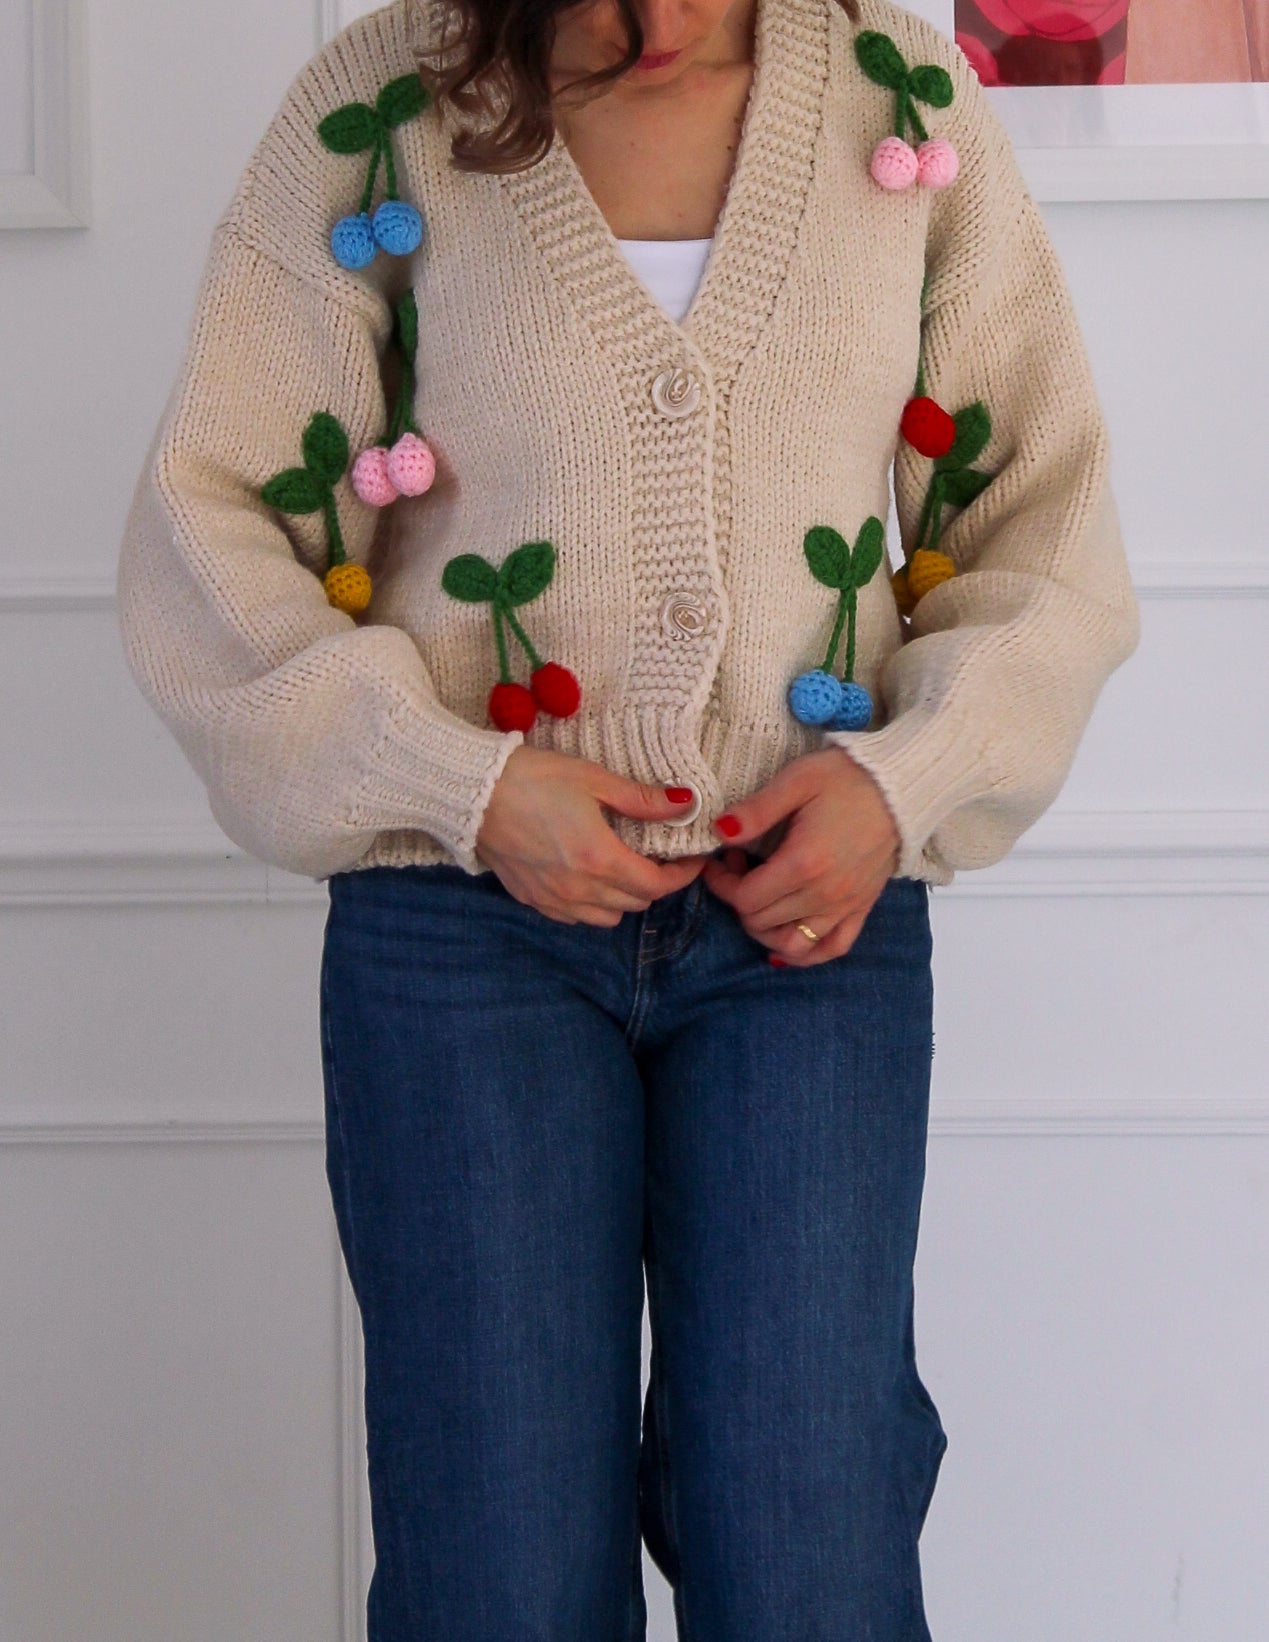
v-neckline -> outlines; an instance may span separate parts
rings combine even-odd
[[[704,359],[723,376],[734,373],[766,324],[784,279],[811,183],[814,150],[823,116],[829,54],[829,0],[755,0],[754,67],[733,167],[705,266],[687,312],[676,322],[638,279],[557,128],[545,156],[528,169],[496,174],[561,285],[591,326],[602,345],[627,360],[632,343],[653,358],[671,352]]]

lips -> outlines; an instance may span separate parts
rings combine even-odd
[[[648,68],[659,67],[672,61],[679,54],[678,50],[673,52],[645,54],[638,59],[638,66]]]

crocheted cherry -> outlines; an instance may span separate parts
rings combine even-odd
[[[541,708],[552,716],[563,718],[572,716],[580,702],[580,687],[574,673],[557,662],[546,662],[533,671],[530,682],[533,699]]]
[[[378,508],[385,506],[396,500],[399,492],[389,476],[388,467],[389,448],[383,444],[364,449],[353,464],[351,478],[355,493],[367,505]]]
[[[860,66],[871,80],[895,93],[895,125],[893,134],[883,139],[874,150],[870,164],[871,175],[881,187],[900,192],[917,183],[935,190],[948,186],[957,176],[960,162],[952,145],[944,139],[931,139],[915,108],[916,100],[940,109],[950,106],[955,91],[949,73],[939,65],[927,64],[909,68],[893,39],[878,30],[863,30],[855,38],[855,53]],[[920,145],[916,149],[907,141],[906,132],[909,124]]]
[[[990,440],[992,429],[990,414],[983,401],[975,401],[956,413],[952,419],[954,434],[952,442],[946,451],[937,456],[918,523],[914,553],[924,547],[932,550],[936,548],[941,526],[942,507],[947,503],[961,508],[968,506],[989,484],[993,476],[975,469],[969,465],[981,454]],[[909,587],[916,598],[921,596],[909,575]]]
[[[318,127],[319,138],[328,149],[337,154],[352,155],[372,151],[372,158],[358,211],[337,221],[331,232],[331,251],[339,265],[354,271],[373,263],[380,249],[392,255],[408,255],[421,244],[424,223],[418,209],[399,198],[391,131],[425,110],[432,98],[416,72],[391,80],[380,89],[374,107],[361,102],[347,103],[323,118]],[[386,200],[370,215],[374,185],[381,158],[384,162]]]
[[[377,244],[388,254],[400,256],[408,255],[420,245],[423,235],[422,216],[412,204],[393,198],[381,203],[372,217],[372,231]]]
[[[418,333],[417,303],[412,289],[406,292],[396,307],[392,341],[402,360],[400,384],[390,424],[381,441],[360,453],[353,466],[352,483],[361,501],[375,507],[387,506],[401,495],[416,496],[425,493],[434,481],[436,470],[435,457],[417,429],[412,413]]]
[[[432,485],[436,471],[436,462],[432,451],[416,430],[410,429],[401,434],[393,445],[386,458],[387,477],[399,494],[412,497],[424,494]]]
[[[367,266],[374,261],[377,254],[377,246],[370,216],[365,212],[340,219],[332,229],[331,240],[332,251],[337,261],[344,268],[355,271]]]
[[[461,554],[447,562],[442,573],[442,588],[453,597],[469,602],[491,603],[500,677],[489,699],[489,714],[499,728],[531,728],[538,708],[560,719],[573,715],[580,703],[580,688],[573,673],[558,663],[542,661],[514,611],[538,596],[554,578],[555,550],[549,540],[523,543],[496,568],[479,554]],[[504,622],[516,636],[532,663],[531,690],[511,680]]]
[[[871,175],[880,186],[892,191],[901,191],[910,187],[918,179],[919,165],[916,152],[902,137],[891,135],[883,139],[874,150],[870,164]]]
[[[952,144],[945,139],[938,138],[922,142],[916,152],[919,184],[937,190],[948,187],[959,174],[959,157]]]
[[[921,454],[932,458],[945,455],[953,446],[956,435],[956,427],[953,417],[928,396],[918,396],[909,400],[901,416],[900,431],[906,442]]]
[[[353,615],[363,612],[371,602],[371,580],[366,570],[346,557],[333,488],[347,469],[350,451],[347,436],[339,421],[328,412],[317,412],[312,417],[302,438],[304,466],[283,470],[262,487],[260,495],[268,505],[288,514],[305,514],[322,511],[327,525],[329,545],[328,566],[323,581],[329,604]]]
[[[814,526],[807,530],[802,547],[814,578],[839,592],[838,609],[822,668],[798,676],[789,687],[789,704],[795,718],[806,724],[850,729],[866,727],[871,717],[872,703],[868,690],[853,681],[857,592],[871,580],[884,557],[884,524],[877,516],[868,516],[853,547],[830,526]],[[844,676],[839,682],[831,673],[843,626],[847,625],[847,645]]]
[[[537,708],[532,693],[522,685],[514,682],[499,682],[493,686],[487,705],[488,715],[496,728],[502,731],[518,730],[525,732],[532,728],[537,716]]]
[[[908,565],[905,564],[893,572],[891,579],[891,585],[900,614],[910,616],[917,602],[909,585]]]
[[[907,567],[908,575],[908,588],[914,604],[935,587],[956,575],[956,567],[951,558],[941,551],[922,549],[915,552]]]
[[[823,669],[816,669],[797,676],[789,687],[789,703],[794,716],[800,722],[810,725],[826,724],[840,708],[842,688],[840,683],[832,673]]]
[[[856,682],[842,683],[841,700],[838,710],[828,722],[826,728],[830,730],[859,730],[867,728],[871,720],[873,704],[869,692]]]

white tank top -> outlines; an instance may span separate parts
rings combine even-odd
[[[618,239],[618,243],[639,280],[677,324],[685,316],[701,279],[713,241],[711,237],[702,239],[658,240]]]

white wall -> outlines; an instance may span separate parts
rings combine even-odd
[[[336,9],[313,0],[170,7],[152,0],[87,0],[91,226],[0,232],[0,451],[6,504],[0,531],[0,1243],[0,1638],[5,1642],[336,1642],[358,1637],[366,1562],[356,1316],[349,1308],[323,1171],[316,990],[325,890],[251,862],[218,834],[195,778],[124,672],[111,598],[120,531],[139,465],[182,354],[210,231],[263,127]],[[1141,649],[1108,686],[1062,799],[1004,864],[934,893],[938,1025],[933,1120],[918,1278],[920,1361],[951,1440],[922,1545],[934,1642],[1258,1642],[1265,1634],[1269,1227],[1269,900],[1269,556],[1265,501],[1268,215],[1263,202],[1047,204],[1111,423],[1117,494],[1144,608]],[[647,1563],[653,1642],[673,1636],[665,1587]]]

